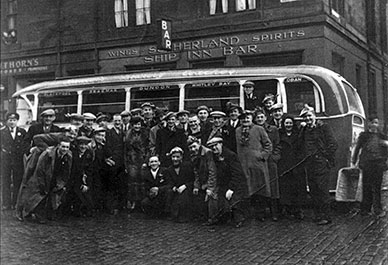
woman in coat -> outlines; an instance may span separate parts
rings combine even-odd
[[[256,213],[256,218],[263,221],[263,215],[265,208],[261,206],[264,201],[263,198],[271,198],[270,180],[267,161],[272,151],[272,144],[264,128],[253,123],[253,112],[247,111],[240,115],[240,118],[243,125],[236,129],[237,154],[242,165],[246,179],[248,188],[248,194],[251,198],[251,203]],[[259,214],[258,210],[260,211],[260,216]]]
[[[146,167],[149,154],[149,132],[145,127],[142,118],[138,117],[133,117],[131,121],[132,128],[127,132],[125,139],[125,165],[129,178],[128,187],[129,185],[128,200],[128,206],[130,210],[135,209],[136,205],[140,206],[140,202],[145,198],[145,190],[143,176],[143,171]]]
[[[280,193],[280,203],[283,207],[283,214],[291,216],[299,219],[303,219],[303,212],[301,208],[302,203],[305,201],[306,191],[306,183],[302,168],[296,168],[290,172],[286,172],[298,163],[299,159],[298,154],[298,130],[296,122],[292,116],[286,116],[283,120],[282,129],[279,130],[281,150],[281,157],[278,163],[278,171],[280,178],[279,177]]]

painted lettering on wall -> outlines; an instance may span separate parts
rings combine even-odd
[[[10,74],[23,72],[44,71],[48,70],[48,66],[40,66],[40,63],[38,58],[32,58],[30,59],[13,60],[7,61],[2,61],[0,65],[1,73],[2,74]]]

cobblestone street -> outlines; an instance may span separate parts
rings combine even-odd
[[[378,219],[354,215],[343,209],[334,211],[333,223],[323,228],[312,223],[309,213],[303,221],[287,220],[283,219],[276,223],[269,221],[263,223],[252,220],[239,229],[226,225],[211,228],[202,226],[198,223],[177,224],[166,220],[153,220],[145,218],[140,214],[129,215],[124,214],[116,216],[104,215],[94,218],[75,218],[43,224],[16,221],[10,212],[3,212],[1,226],[1,264],[148,264],[346,264],[388,264],[388,216]],[[388,205],[388,191],[384,190],[383,197],[385,209]]]

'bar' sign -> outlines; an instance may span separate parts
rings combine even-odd
[[[168,51],[172,50],[171,31],[171,24],[172,26],[171,20],[161,19],[157,21],[158,23],[158,32],[157,43],[158,49],[164,50],[168,50]]]

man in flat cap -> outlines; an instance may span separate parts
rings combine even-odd
[[[96,117],[94,114],[90,113],[84,113],[83,115],[84,119],[83,124],[79,129],[78,135],[81,136],[85,136],[89,138],[92,138],[93,134],[93,126],[95,119],[96,121]]]
[[[283,104],[281,103],[276,103],[270,108],[271,116],[270,120],[268,122],[269,125],[272,125],[279,129],[281,129],[282,123],[282,119],[284,115],[283,106]]]
[[[108,123],[110,119],[111,118],[107,115],[102,113],[98,114],[97,115],[96,122],[100,128],[101,127],[102,127],[106,129],[106,130],[110,129],[108,127]]]
[[[258,98],[254,93],[255,86],[254,82],[248,80],[241,86],[243,86],[244,92],[244,102],[245,110],[253,110],[258,107],[259,107],[260,103],[259,99]]]
[[[270,118],[271,110],[270,112],[271,107],[275,104],[275,96],[272,94],[265,94],[264,99],[263,98],[262,103],[268,120]]]
[[[169,166],[171,164],[171,160],[168,156],[168,154],[172,148],[176,146],[181,148],[184,152],[184,159],[187,160],[187,153],[186,137],[183,130],[176,127],[176,114],[173,112],[169,112],[165,117],[167,122],[167,126],[158,130],[156,140],[156,146],[155,150],[160,159],[161,165],[165,167]]]
[[[304,119],[305,125],[301,127],[299,134],[299,139],[301,147],[301,156],[307,158],[305,163],[303,164],[305,169],[312,199],[314,209],[315,219],[318,225],[326,225],[331,223],[330,213],[330,198],[329,191],[330,169],[334,166],[335,158],[335,152],[338,146],[337,142],[331,129],[328,124],[324,123],[320,120],[317,120],[314,108],[306,105],[299,115]]]
[[[93,151],[88,145],[91,141],[91,139],[85,136],[78,136],[75,141],[76,147],[72,152],[73,156],[72,168],[71,171],[71,176],[69,181],[67,187],[68,192],[66,200],[67,206],[73,211],[73,215],[78,216],[91,216],[93,211],[93,204],[91,192],[91,184],[93,181],[93,169],[92,165],[93,161]]]
[[[245,219],[245,215],[243,207],[244,201],[247,197],[247,188],[244,173],[240,162],[236,153],[235,153],[223,145],[223,139],[219,137],[214,137],[207,142],[207,145],[212,151],[217,170],[216,185],[218,188],[218,198],[216,208],[217,209],[212,211],[218,213],[214,221],[220,221],[227,212],[232,212],[232,218],[236,228],[241,227]]]
[[[42,122],[31,125],[26,135],[25,140],[28,145],[31,145],[32,143],[33,138],[35,135],[45,133],[59,132],[62,130],[57,126],[53,124],[53,122],[56,118],[54,109],[47,109],[40,114],[41,120],[41,121]]]
[[[212,138],[217,136],[218,137],[224,137],[224,133],[225,133],[223,126],[225,125],[225,121],[226,115],[224,112],[220,111],[213,111],[210,113],[210,117],[213,119],[213,123],[211,129],[211,130],[203,132],[205,133],[205,136],[206,142]]]
[[[199,140],[193,136],[189,136],[187,143],[190,153],[192,163],[194,170],[194,176],[195,176],[193,193],[194,195],[194,209],[196,213],[196,217],[201,218],[207,218],[207,225],[211,225],[214,224],[214,220],[212,218],[216,213],[217,198],[216,177],[216,168],[211,150],[201,144]]]
[[[70,120],[70,124],[73,125],[77,126],[78,128],[82,126],[84,120],[84,116],[80,114],[76,113],[71,113],[73,114],[68,115]]]
[[[171,216],[174,221],[182,223],[190,220],[191,214],[191,207],[190,202],[192,190],[193,190],[194,174],[192,165],[188,162],[183,160],[184,156],[184,151],[179,147],[175,147],[170,150],[169,156],[171,160],[171,166],[167,168],[165,172],[165,176],[168,181],[168,185],[170,190],[169,194],[170,198],[168,198],[167,205],[167,212],[169,204],[171,208]]]
[[[7,210],[15,207],[17,196],[23,177],[23,155],[27,148],[24,138],[27,132],[24,129],[17,126],[19,115],[18,113],[7,113],[6,118],[6,125],[0,131],[1,161],[1,177],[2,209]]]
[[[242,112],[242,108],[239,105],[228,102],[227,105],[229,120],[225,123],[224,127],[223,140],[223,145],[234,152],[238,151],[237,150],[235,131],[241,124],[240,123],[239,116]]]
[[[190,129],[189,127],[188,120],[190,112],[186,110],[182,110],[177,113],[177,117],[179,121],[179,125],[178,123],[177,128],[182,129],[187,137],[189,134]]]
[[[131,128],[130,119],[131,121],[131,113],[129,111],[125,110],[120,113],[120,114],[122,118],[122,127],[124,134],[125,135]]]
[[[154,119],[154,115],[155,105],[152,104],[148,102],[146,102],[141,105],[141,106],[143,114],[144,122],[147,128],[149,129],[156,125],[156,123]]]

